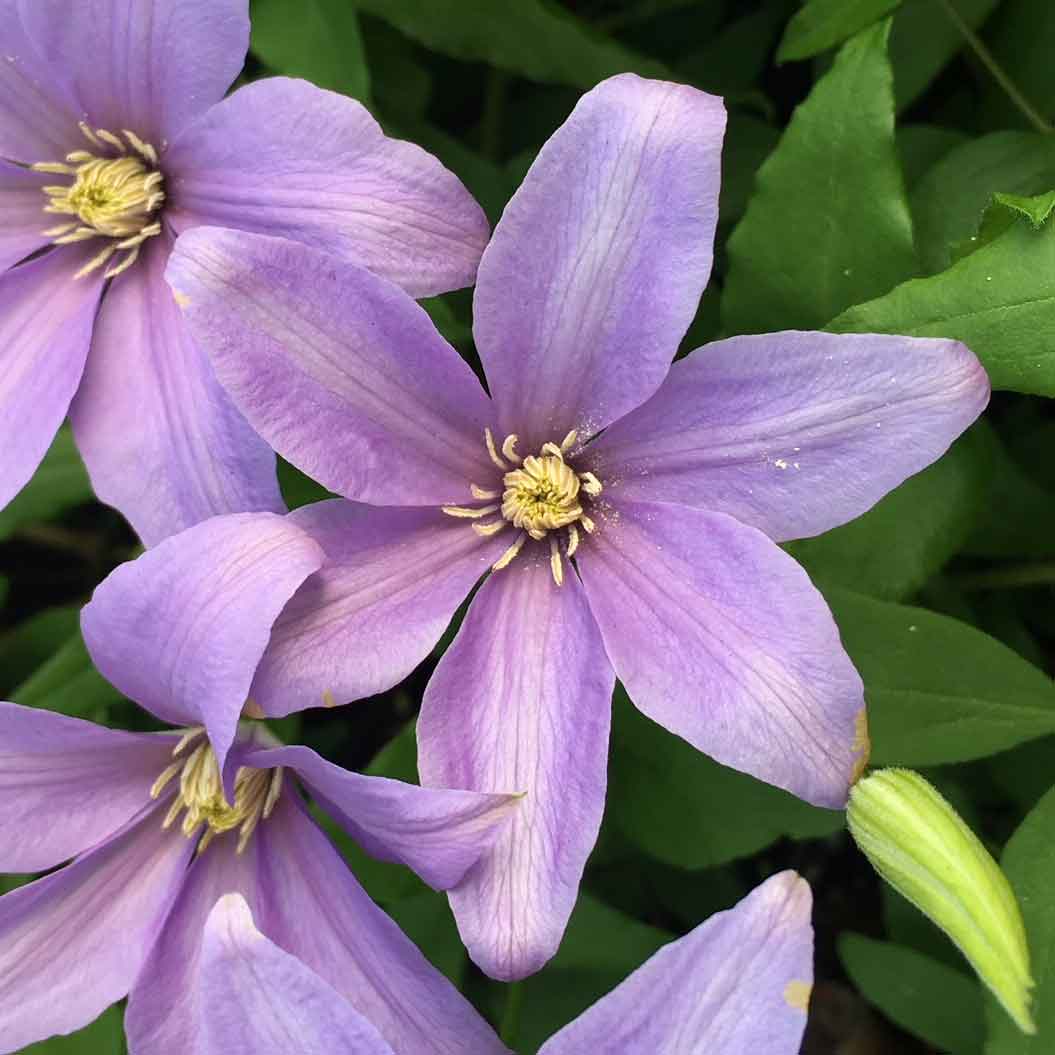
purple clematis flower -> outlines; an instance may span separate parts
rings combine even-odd
[[[868,753],[863,691],[824,600],[778,542],[821,532],[860,515],[892,488],[939,457],[987,405],[989,382],[974,355],[957,341],[791,332],[718,341],[670,366],[710,273],[724,117],[721,101],[693,89],[625,75],[591,90],[545,146],[503,216],[479,266],[474,333],[491,396],[410,297],[380,277],[289,242],[203,227],[183,237],[167,272],[192,331],[243,414],[280,453],[344,498],[301,509],[291,519],[320,543],[327,562],[296,594],[277,620],[250,695],[262,714],[357,699],[392,687],[429,654],[467,593],[491,569],[425,693],[418,729],[421,780],[428,785],[527,792],[526,800],[492,852],[450,896],[464,941],[483,970],[506,980],[536,971],[556,950],[599,828],[604,802],[611,692],[617,675],[640,710],[720,761],[826,807],[840,808]],[[116,602],[146,619],[159,590],[142,577]]]
[[[812,983],[813,936],[810,921],[811,897],[808,885],[791,871],[770,878],[729,911],[716,914],[686,936],[667,945],[617,987],[544,1044],[538,1055],[798,1055],[805,1026]],[[202,1055],[287,1055],[289,1037],[297,1037],[297,1055],[393,1055],[393,1050],[351,1004],[301,962],[259,932],[248,904],[236,894],[218,901],[206,924],[201,957],[204,1036]]]
[[[275,477],[274,456],[224,395],[206,359],[188,336],[163,275],[176,235],[203,223],[262,232],[304,241],[391,279],[416,297],[470,285],[489,230],[484,215],[460,182],[435,159],[413,144],[388,139],[361,104],[294,79],[274,78],[251,84],[222,99],[243,64],[249,37],[248,0],[0,0],[0,297],[0,508],[29,480],[69,408],[77,442],[99,497],[122,510],[147,545],[216,513],[283,509]]]
[[[180,652],[195,660],[196,633],[213,629],[210,619],[240,618],[237,606],[187,613],[183,625],[145,628],[136,649],[125,654],[115,681],[126,691],[152,681],[155,713],[189,727],[177,735],[119,732],[51,712],[0,703],[0,872],[37,872],[74,858],[68,866],[0,898],[0,1052],[13,1052],[42,1038],[79,1029],[117,1000],[130,993],[126,1024],[132,1055],[203,1051],[201,1011],[212,999],[202,979],[202,933],[217,898],[235,891],[251,906],[261,929],[293,961],[330,985],[400,1055],[504,1055],[506,1049],[466,1002],[366,894],[309,815],[292,777],[371,854],[409,866],[437,890],[457,884],[494,840],[516,805],[511,797],[428,789],[344,771],[304,747],[282,747],[260,726],[244,722],[220,756],[201,727],[206,714],[185,693],[236,687],[234,667],[219,648],[208,655],[206,670],[172,665]],[[269,514],[213,520],[206,525],[238,523],[260,557],[253,571],[272,593],[280,594],[317,562],[316,546],[288,522]],[[243,646],[253,635],[251,619],[238,619]]]

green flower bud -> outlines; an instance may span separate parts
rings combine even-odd
[[[1006,877],[983,845],[938,791],[918,774],[901,768],[876,771],[855,785],[851,793],[848,814],[849,831],[878,873],[950,937],[1022,1031],[1031,1035],[1036,1031],[1030,1012],[1032,980],[1026,936],[1020,909]]]

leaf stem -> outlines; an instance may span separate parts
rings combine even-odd
[[[506,999],[500,1027],[500,1038],[503,1043],[511,1047],[515,1046],[519,1037],[521,1014],[523,999],[523,983],[518,981],[509,985],[506,990]]]
[[[1000,86],[1011,101],[1037,131],[1046,134],[1052,133],[1055,129],[1037,110],[1018,88],[987,46],[963,18],[951,0],[936,0],[959,30],[978,58]]]
[[[1055,586],[1055,562],[1043,562],[1031,564],[1019,565],[960,575],[955,580],[957,586],[966,591],[974,591],[1043,586]]]

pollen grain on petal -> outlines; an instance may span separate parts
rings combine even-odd
[[[788,1007],[804,1012],[808,1011],[812,990],[812,984],[806,981],[798,980],[792,980],[784,987],[783,998]]]

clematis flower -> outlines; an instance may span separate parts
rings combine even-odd
[[[539,968],[558,946],[603,812],[612,687],[617,675],[641,711],[712,757],[822,806],[841,808],[868,752],[862,686],[822,596],[777,542],[824,531],[861,514],[890,489],[940,456],[988,402],[989,382],[974,355],[957,341],[793,332],[719,340],[670,366],[710,273],[724,116],[721,101],[693,89],[625,75],[588,92],[544,148],[506,209],[480,264],[473,330],[491,396],[409,296],[376,275],[288,242],[204,227],[183,236],[168,270],[192,332],[243,414],[280,453],[344,498],[301,509],[291,518],[326,551],[326,564],[296,594],[277,621],[250,695],[262,714],[357,699],[392,687],[428,655],[467,594],[486,576],[425,692],[418,728],[419,770],[426,785],[527,793],[522,809],[451,899],[463,938],[477,963],[496,978],[516,978]],[[115,603],[147,619],[157,592],[143,577]]]
[[[116,681],[124,689],[151,681],[156,714],[186,727],[173,735],[120,732],[35,708],[0,703],[0,872],[34,872],[73,863],[0,898],[0,1052],[12,1052],[45,1037],[79,1029],[128,993],[126,1025],[132,1055],[203,1051],[201,1011],[211,998],[201,976],[203,926],[218,897],[235,891],[247,900],[263,932],[291,959],[327,983],[401,1055],[504,1055],[506,1049],[462,997],[370,899],[307,812],[296,783],[376,857],[405,864],[438,890],[457,883],[493,840],[516,803],[508,797],[428,789],[344,771],[305,747],[282,747],[258,724],[242,723],[221,758],[202,729],[206,714],[192,696],[200,690],[206,703],[238,678],[235,665],[215,650],[208,670],[173,665],[181,650],[193,657],[198,634],[215,629],[211,621],[241,614],[233,609],[188,612],[180,625],[147,628]],[[244,518],[243,528],[255,535],[258,577],[270,572],[264,603],[283,594],[317,562],[316,546],[280,517],[264,514]],[[253,638],[252,617],[241,619],[242,641]],[[242,699],[252,674],[252,665],[243,671]]]
[[[685,937],[668,944],[617,987],[541,1046],[539,1055],[744,1055],[798,1055],[805,1026],[813,973],[810,887],[790,871],[769,879],[729,911],[711,917]],[[202,948],[204,1055],[269,1055],[287,1052],[286,1038],[296,1036],[300,1055],[392,1055],[393,1050],[353,1007],[300,961],[286,953],[258,930],[246,901],[236,894],[220,899],[207,920]]]
[[[98,497],[122,510],[147,545],[218,512],[282,509],[271,450],[256,436],[219,387],[206,358],[189,338],[162,275],[176,235],[203,223],[295,238],[370,268],[419,297],[471,284],[488,231],[484,215],[458,180],[420,147],[388,139],[361,104],[303,82],[279,77],[252,83],[222,99],[243,64],[250,34],[247,0],[0,0],[0,297],[0,508],[29,480],[67,411]]]

